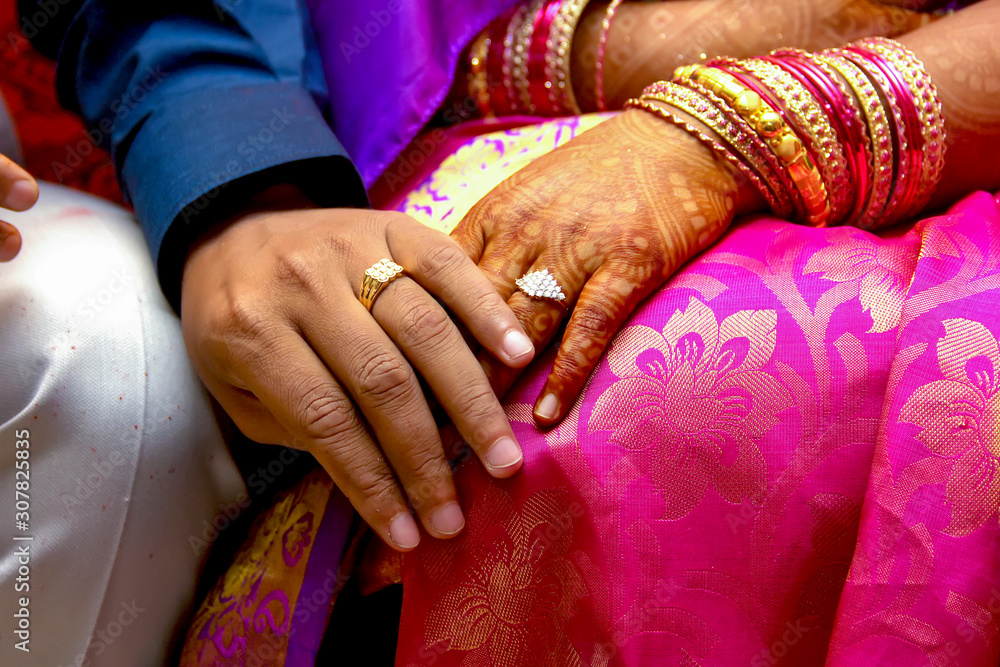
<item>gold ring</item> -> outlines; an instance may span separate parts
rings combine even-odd
[[[403,267],[388,259],[383,259],[366,270],[359,296],[360,301],[370,313],[375,299],[387,285],[404,273]]]

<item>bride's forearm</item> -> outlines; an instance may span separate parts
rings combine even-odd
[[[763,3],[756,0],[671,0],[664,2],[625,2],[619,7],[611,25],[604,61],[605,88],[608,108],[620,109],[628,99],[638,96],[647,85],[668,78],[675,68],[717,56],[748,58],[785,46],[815,51],[837,46],[869,35],[892,36],[902,34],[929,22],[932,16],[872,0],[769,0]],[[596,108],[595,93],[597,50],[608,2],[591,2],[582,19],[573,44],[573,82],[577,98],[585,112]]]
[[[1000,0],[984,0],[941,21],[909,34],[899,40],[920,58],[937,87],[943,107],[948,135],[948,151],[942,180],[936,191],[932,205],[945,205],[974,190],[983,189],[993,192],[1000,190]]]

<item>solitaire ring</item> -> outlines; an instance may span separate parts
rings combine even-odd
[[[529,297],[554,301],[565,307],[566,296],[555,278],[548,270],[544,269],[540,271],[529,272],[516,281],[517,287]]]
[[[383,259],[366,270],[359,296],[359,300],[370,313],[375,300],[384,288],[404,273],[404,268],[389,259]]]

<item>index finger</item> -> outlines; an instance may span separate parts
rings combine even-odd
[[[465,325],[476,339],[497,358],[512,368],[521,368],[528,364],[534,356],[534,346],[515,315],[490,281],[456,242],[448,236],[418,224],[392,228],[387,234],[387,240],[391,253],[397,262],[407,267],[408,274],[426,290],[440,299]]]

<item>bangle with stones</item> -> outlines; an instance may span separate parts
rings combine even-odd
[[[792,180],[804,206],[804,221],[813,226],[825,226],[830,221],[830,206],[825,186],[818,168],[806,149],[804,142],[775,107],[773,101],[765,98],[763,89],[756,89],[745,80],[734,75],[731,71],[712,66],[694,65],[679,69],[674,79],[689,79],[703,84],[719,96],[747,121],[754,130],[766,143],[782,163]]]
[[[894,174],[894,158],[892,134],[889,119],[890,112],[873,84],[863,71],[849,60],[825,53],[814,56],[818,63],[841,76],[858,102],[858,106],[866,124],[872,158],[869,193],[861,211],[856,214],[855,226],[864,229],[872,229],[879,226],[880,215],[891,192]]]

